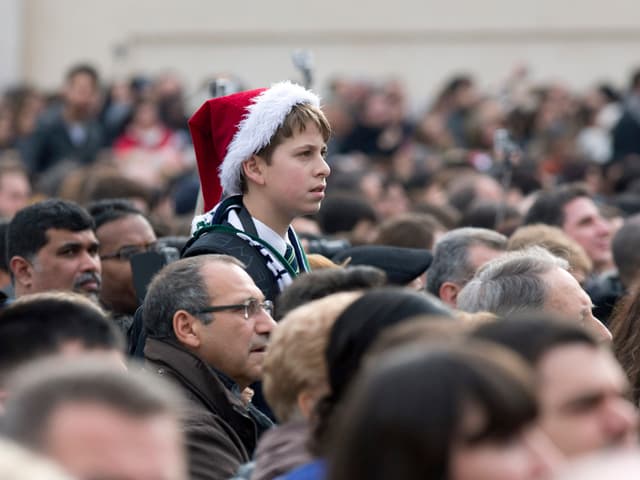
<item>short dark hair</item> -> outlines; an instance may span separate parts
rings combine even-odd
[[[575,183],[563,185],[550,191],[546,191],[540,192],[524,217],[523,224],[526,225],[540,223],[549,225],[562,227],[565,220],[564,207],[574,199],[584,197],[591,198],[591,195],[583,184]]]
[[[360,195],[345,193],[334,193],[327,196],[321,206],[316,218],[322,230],[326,234],[332,234],[345,232],[349,232],[357,225],[359,221],[367,220],[373,223],[377,223],[377,215],[374,209],[366,199]]]
[[[356,266],[348,268],[332,268],[314,271],[296,277],[290,285],[286,287],[276,300],[276,320],[282,319],[287,313],[299,306],[334,293],[361,290],[384,286],[387,280],[384,272],[378,268],[367,266]]]
[[[26,259],[32,259],[49,240],[46,233],[49,229],[61,229],[76,232],[87,230],[95,230],[95,224],[88,212],[76,203],[59,199],[49,199],[26,207],[18,211],[9,224],[7,236],[7,261],[14,256],[20,256]]]
[[[92,80],[95,86],[97,87],[99,83],[99,75],[97,69],[92,65],[88,63],[79,63],[70,67],[67,71],[65,76],[65,80],[67,83],[71,81],[78,75],[85,75],[89,76]]]
[[[636,215],[627,219],[624,224],[617,232],[614,236],[612,242],[612,247],[613,258],[619,274],[621,282],[627,287],[629,287],[640,270],[640,252],[638,249],[638,242],[640,239],[640,215]]]
[[[57,353],[66,341],[80,341],[86,348],[124,350],[124,340],[116,326],[102,309],[83,296],[69,292],[47,292],[22,297],[0,312],[0,386],[4,383],[6,376],[19,366],[38,357]]]
[[[126,199],[108,199],[96,201],[89,204],[86,207],[89,213],[94,219],[96,230],[104,224],[112,222],[131,215],[139,215],[144,216],[143,212],[136,208],[132,202]]]
[[[600,345],[598,341],[582,327],[573,323],[558,319],[551,315],[539,313],[527,313],[514,315],[502,320],[481,325],[471,335],[476,338],[500,344],[514,351],[523,357],[533,368],[547,352],[557,347],[573,344],[581,344],[596,348]]]

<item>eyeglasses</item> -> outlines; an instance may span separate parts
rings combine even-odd
[[[123,261],[129,261],[133,256],[138,254],[143,253],[150,251],[155,250],[157,246],[157,242],[153,242],[145,245],[127,245],[122,247],[116,252],[112,254],[107,254],[99,256],[101,260],[116,259]]]
[[[250,299],[241,304],[224,305],[207,307],[192,314],[210,313],[228,310],[236,310],[238,311],[243,310],[245,320],[247,320],[258,313],[261,309],[268,313],[271,317],[273,313],[273,301],[267,300],[261,302],[256,299]]]

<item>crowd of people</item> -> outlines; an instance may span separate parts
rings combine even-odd
[[[423,110],[411,104],[399,79],[377,82],[336,77],[320,96],[289,80],[253,90],[231,77],[201,105],[194,107],[175,73],[119,80],[105,88],[94,66],[79,64],[69,69],[59,93],[51,96],[27,86],[7,90],[0,100],[0,260],[0,468],[3,478],[157,480],[216,479],[356,479],[513,480],[635,478],[640,474],[638,426],[640,399],[640,249],[640,70],[624,91],[602,83],[585,92],[572,92],[560,83],[534,85],[520,67],[498,88],[482,91],[469,74],[453,75]]]

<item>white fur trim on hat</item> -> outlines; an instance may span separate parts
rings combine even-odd
[[[320,98],[302,86],[286,81],[275,84],[255,97],[252,104],[247,107],[247,111],[227,149],[227,153],[219,169],[221,185],[225,194],[236,195],[241,193],[240,184],[242,163],[267,145],[276,131],[283,123],[286,117],[294,106],[300,104],[310,104],[316,107],[320,107]]]

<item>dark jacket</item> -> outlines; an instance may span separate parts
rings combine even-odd
[[[21,151],[25,163],[31,172],[35,174],[40,174],[64,160],[86,165],[94,162],[103,145],[103,133],[101,125],[95,120],[87,121],[84,125],[86,137],[81,144],[74,144],[69,133],[69,127],[63,117],[61,111],[51,112],[40,121],[34,132],[23,143]]]
[[[190,479],[195,480],[205,480],[227,479],[233,476],[240,465],[249,460],[255,448],[258,434],[256,425],[239,398],[224,385],[219,375],[196,356],[169,341],[148,338],[144,351],[147,369],[169,379],[179,387],[189,401],[184,413],[184,425],[189,458]]]

